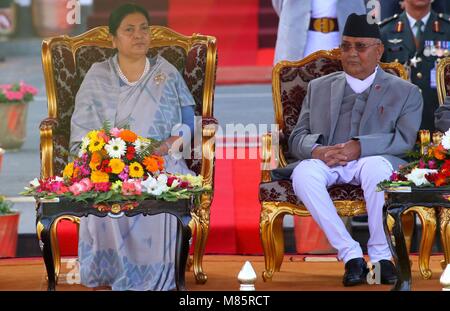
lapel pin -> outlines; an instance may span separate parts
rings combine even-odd
[[[395,27],[395,31],[398,33],[402,32],[403,31],[404,23],[402,21],[398,21]]]
[[[380,114],[383,114],[384,112],[384,108],[382,105],[380,108]]]
[[[375,85],[375,90],[380,90],[381,88],[382,87],[378,84]]]

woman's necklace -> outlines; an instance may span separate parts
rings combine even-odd
[[[118,61],[116,63],[116,68],[120,78],[124,83],[130,86],[133,86],[137,84],[148,72],[150,68],[150,63],[147,57],[145,65],[144,70],[141,76],[137,81],[131,82],[127,79],[127,78],[123,73],[120,68]]]

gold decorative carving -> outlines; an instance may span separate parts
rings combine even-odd
[[[79,225],[80,221],[79,217],[73,216],[63,216],[56,218],[52,225],[50,229],[50,235],[52,247],[53,260],[55,269],[55,279],[57,283],[60,271],[61,262],[59,245],[57,237],[57,227],[60,221],[64,219],[70,221]]]
[[[404,215],[411,213],[416,213],[419,217],[423,228],[419,252],[419,268],[421,275],[423,279],[430,279],[432,275],[432,271],[429,267],[429,259],[431,255],[432,248],[435,236],[437,220],[435,208],[422,206],[414,206],[407,209],[404,213]]]
[[[450,57],[445,57],[447,58],[444,58],[438,63],[437,68],[437,89],[438,93],[439,105],[443,105],[447,94],[447,87],[445,84],[445,77],[446,69],[450,64]]]
[[[439,222],[441,241],[443,247],[444,255],[444,263],[442,264],[444,269],[448,263],[449,265],[450,263],[450,208],[439,207]]]

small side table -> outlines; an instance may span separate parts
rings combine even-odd
[[[175,202],[171,202],[160,200],[150,200],[126,202],[111,204],[102,203],[98,204],[91,202],[75,202],[62,197],[54,200],[43,200],[37,199],[36,214],[37,235],[41,245],[48,278],[48,291],[55,291],[57,276],[55,272],[55,265],[61,265],[55,262],[52,233],[57,232],[53,226],[58,218],[69,216],[82,217],[90,215],[94,215],[98,217],[104,217],[108,216],[114,218],[125,217],[132,217],[141,214],[145,216],[149,216],[164,213],[168,213],[177,217],[178,222],[177,233],[175,261],[175,279],[177,290],[186,290],[185,285],[185,271],[189,248],[189,240],[191,236],[191,231],[188,224],[191,219],[191,209],[193,205],[192,200],[179,200]]]
[[[426,214],[429,222],[436,222],[436,210],[439,209],[440,219],[440,231],[445,253],[445,261],[449,263],[450,229],[449,221],[450,219],[450,189],[440,188],[418,188],[412,187],[409,192],[406,187],[404,193],[396,190],[385,191],[386,200],[383,210],[383,217],[385,233],[394,258],[399,275],[398,279],[392,290],[396,290],[407,291],[411,290],[411,269],[408,252],[405,241],[402,228],[401,217],[404,212],[417,207],[424,208],[428,211]],[[393,237],[392,241],[387,224],[387,215],[391,215],[395,221],[392,231]],[[435,231],[435,225],[433,230],[429,230],[433,232],[424,231],[425,239],[434,239]],[[420,252],[431,252],[431,249],[423,250],[421,245]]]

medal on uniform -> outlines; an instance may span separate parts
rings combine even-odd
[[[431,45],[431,49],[430,52],[431,56],[436,56],[437,50],[435,44],[435,42],[434,41],[430,41]]]
[[[434,63],[434,67],[431,69],[430,74],[430,86],[431,88],[435,88],[437,87],[436,78],[436,70],[438,62],[437,61]]]
[[[439,57],[442,57],[444,55],[444,51],[441,45],[442,43],[441,41],[437,41],[436,55]]]
[[[417,57],[417,54],[412,58],[410,60],[411,67],[412,66],[416,68],[417,68],[417,64],[421,62],[423,60],[419,57]]]
[[[425,47],[423,53],[423,54],[425,57],[429,57],[431,54],[431,46],[430,41],[425,41]]]
[[[402,32],[404,27],[404,23],[402,21],[398,21],[396,24],[395,29],[396,32],[398,33]]]
[[[449,48],[450,46],[450,42],[448,41],[444,41],[444,57],[448,57],[450,54]]]

